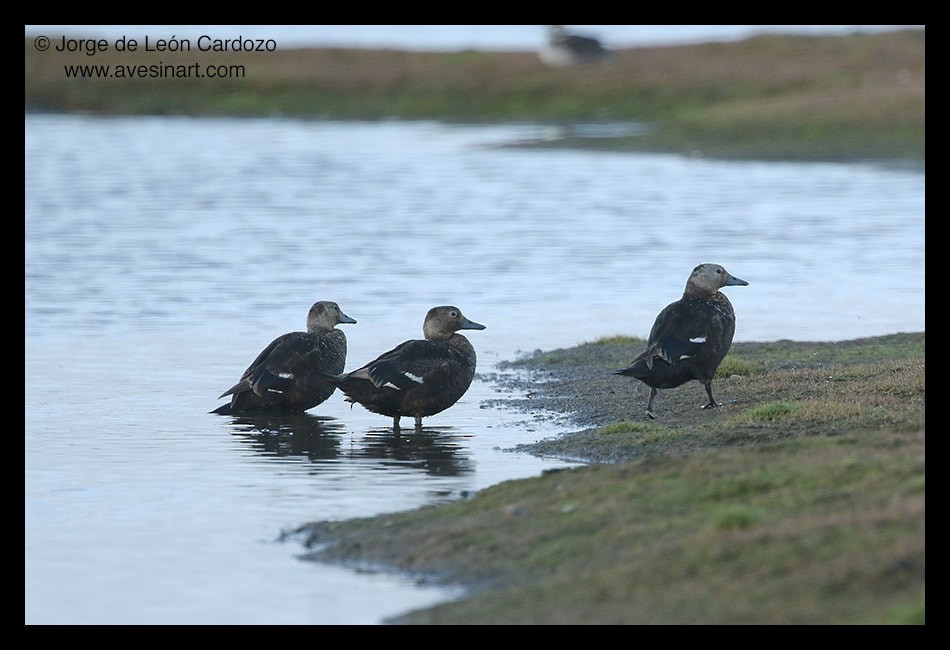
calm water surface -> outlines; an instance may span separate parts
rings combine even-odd
[[[26,354],[26,623],[368,623],[452,596],[453,591],[418,587],[410,580],[300,562],[297,542],[275,542],[281,533],[307,521],[367,516],[460,498],[504,480],[534,475],[564,464],[505,451],[562,430],[541,414],[514,414],[484,407],[498,392],[487,378],[500,360],[616,334],[646,335],[657,311],[680,294],[689,271],[699,262],[718,262],[751,285],[729,290],[739,316],[736,340],[837,340],[924,329],[924,174],[864,164],[796,164],[707,161],[674,156],[526,150],[498,146],[545,134],[531,125],[467,127],[425,122],[346,123],[263,120],[30,116],[26,117],[25,314]],[[458,406],[428,420],[424,434],[392,438],[385,419],[345,403],[339,393],[300,419],[251,422],[207,413],[258,352],[279,333],[302,329],[312,301],[333,298],[359,323],[342,327],[349,337],[348,369],[421,332],[422,316],[434,304],[453,303],[488,329],[468,333],[479,354],[480,376]]]

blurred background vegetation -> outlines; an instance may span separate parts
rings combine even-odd
[[[79,53],[36,52],[30,39],[25,39],[25,111],[86,112],[114,115],[277,116],[310,119],[436,119],[465,122],[526,121],[556,125],[639,124],[646,129],[619,129],[613,138],[567,127],[558,138],[525,144],[662,151],[730,158],[821,160],[894,159],[924,161],[924,30],[838,36],[767,35],[734,42],[622,49],[607,63],[566,68],[547,67],[533,52],[421,52],[350,49],[295,49],[245,53],[101,52],[92,57]],[[153,66],[159,62],[167,66],[212,65],[243,66],[243,75],[230,78],[67,78],[64,65]]]

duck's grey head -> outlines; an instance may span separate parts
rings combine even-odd
[[[476,330],[484,330],[485,326],[470,320],[463,315],[460,309],[454,306],[438,306],[430,309],[427,313],[423,327],[425,338],[431,340],[443,340],[452,336],[456,331],[465,329]]]
[[[356,320],[343,313],[338,304],[332,301],[318,301],[312,305],[308,314],[307,323],[307,332],[324,331],[333,329],[335,325],[342,323],[355,324]]]
[[[685,295],[697,296],[702,295],[714,295],[722,286],[745,286],[749,283],[728,273],[720,264],[699,264],[692,272],[687,282]]]

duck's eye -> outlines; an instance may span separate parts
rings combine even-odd
[[[450,311],[450,316],[453,317],[453,318],[458,316],[458,312],[454,311],[452,311],[451,313]]]

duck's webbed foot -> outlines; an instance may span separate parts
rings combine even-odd
[[[713,396],[711,389],[711,382],[704,384],[707,394],[709,398],[709,403],[708,403],[702,407],[703,409],[714,408],[722,406],[722,404],[716,401]]]

